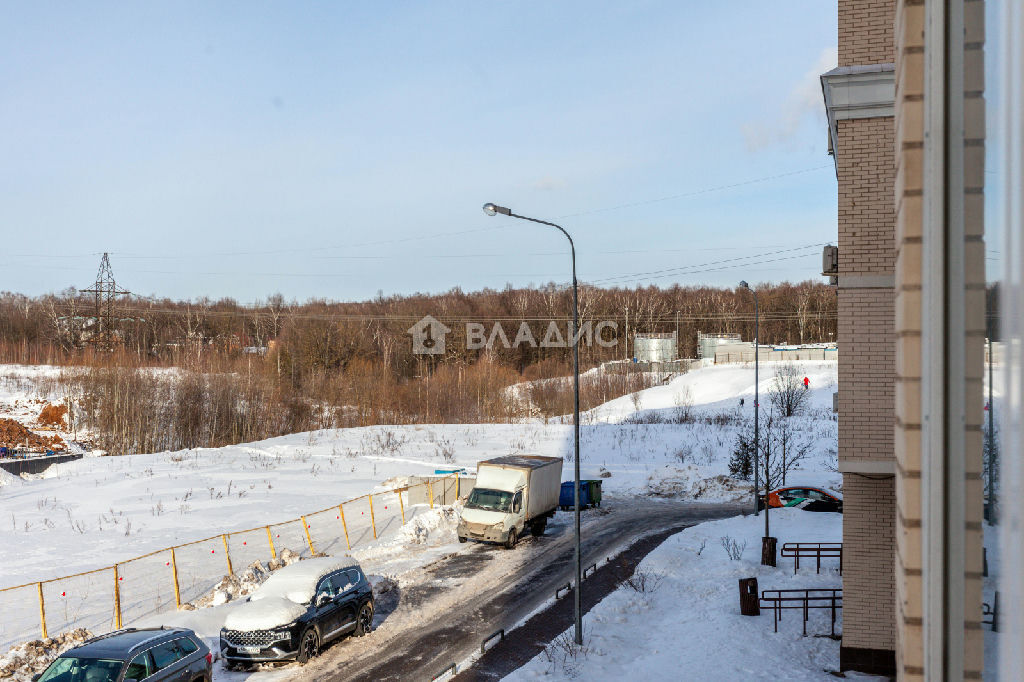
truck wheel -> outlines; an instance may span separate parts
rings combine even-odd
[[[466,543],[467,541],[467,537],[461,536],[460,537],[459,535],[458,540],[460,543]]]
[[[506,549],[513,549],[517,541],[517,533],[515,528],[512,528],[509,532],[507,539],[504,545]]]
[[[543,518],[538,521],[534,522],[531,528],[532,535],[536,537],[540,537],[544,534],[546,527],[547,518]]]

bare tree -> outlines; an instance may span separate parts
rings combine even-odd
[[[809,392],[804,386],[799,368],[794,363],[782,363],[778,367],[769,392],[770,403],[780,415],[787,418],[799,414],[806,406]]]

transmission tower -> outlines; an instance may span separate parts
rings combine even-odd
[[[94,297],[94,327],[95,333],[92,338],[92,342],[106,349],[110,349],[116,341],[116,330],[118,319],[116,309],[117,297],[129,295],[128,291],[117,286],[109,259],[109,255],[105,252],[102,257],[95,283],[91,289],[84,289],[81,293],[91,293]]]

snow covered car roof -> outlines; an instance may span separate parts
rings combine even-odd
[[[340,569],[360,566],[356,560],[348,556],[307,559],[279,569],[272,574],[250,597],[250,601],[257,601],[272,598],[282,598],[297,604],[308,604],[313,598],[317,583],[321,577]]]
[[[307,607],[284,598],[278,597],[270,597],[262,599],[243,603],[227,614],[224,623],[225,629],[247,632],[274,628],[285,625],[303,615]]]

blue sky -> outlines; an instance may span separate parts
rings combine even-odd
[[[35,3],[8,10],[0,28],[0,153],[0,219],[7,253],[0,289],[36,294],[92,283],[102,251],[109,251],[118,283],[142,295],[258,300],[278,290],[288,298],[360,299],[385,294],[568,281],[565,239],[552,230],[480,211],[487,200],[564,225],[576,238],[581,281],[702,284],[814,279],[820,270],[820,245],[836,238],[836,188],[816,74],[835,65],[836,3],[816,1],[776,3],[734,0],[716,3],[681,2],[91,3]]]

